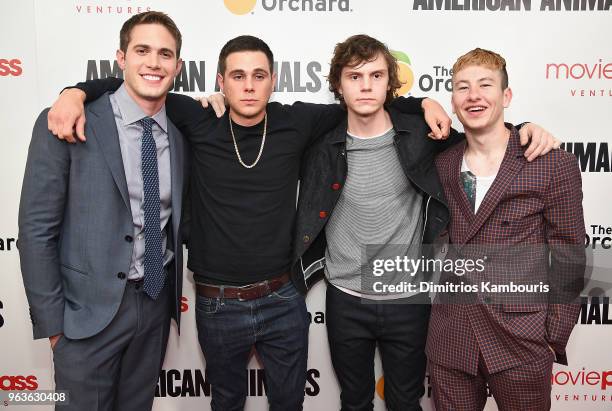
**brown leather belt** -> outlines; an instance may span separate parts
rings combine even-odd
[[[284,273],[281,275],[265,281],[238,287],[224,286],[216,286],[196,283],[196,291],[199,296],[211,298],[220,298],[237,299],[240,301],[248,301],[266,296],[279,289],[291,279],[289,273]]]

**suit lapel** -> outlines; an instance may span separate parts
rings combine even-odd
[[[462,243],[467,243],[480,229],[498,205],[504,195],[526,162],[520,145],[518,133],[513,127],[509,140],[507,148],[499,170],[495,179],[484,198],[473,220],[464,242]]]
[[[468,226],[472,226],[475,218],[471,205],[464,190],[463,185],[460,179],[461,173],[461,167],[466,145],[465,140],[464,142],[459,143],[453,155],[450,159],[449,169],[450,171],[450,186],[453,197],[457,200],[459,208],[464,218],[468,222]],[[464,243],[464,241],[460,241],[460,243]]]
[[[114,180],[118,188],[122,198],[131,215],[128,190],[123,161],[120,146],[118,133],[114,116],[108,95],[98,100],[90,105],[90,109],[93,116],[88,117],[90,133],[87,135],[92,135],[96,139],[108,165]]]

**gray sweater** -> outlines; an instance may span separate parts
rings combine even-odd
[[[418,274],[412,277],[404,272],[398,273],[387,273],[379,277],[372,277],[372,264],[375,259],[394,259],[398,256],[417,259],[421,257],[421,235],[423,228],[422,206],[423,198],[412,186],[404,173],[393,140],[396,132],[391,129],[379,137],[362,138],[347,135],[346,148],[348,172],[344,188],[325,228],[327,243],[325,272],[328,280],[335,285],[362,294],[376,294],[372,288],[372,281],[381,281],[387,284],[396,284],[401,281],[414,282],[420,279]]]

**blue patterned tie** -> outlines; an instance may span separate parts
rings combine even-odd
[[[141,162],[144,196],[143,208],[144,212],[144,228],[145,242],[144,265],[144,281],[143,290],[153,299],[157,299],[164,285],[165,277],[163,265],[162,238],[160,224],[160,202],[157,151],[156,144],[152,132],[153,118],[146,117],[140,121],[143,128],[141,151]]]

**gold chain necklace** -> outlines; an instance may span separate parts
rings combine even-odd
[[[261,157],[263,150],[265,142],[267,129],[267,111],[264,117],[264,128],[261,145],[257,157],[254,162],[250,165],[245,164],[242,159],[240,154],[234,133],[232,124],[231,115],[228,114],[230,129],[232,137],[235,150],[239,162],[244,168],[250,169],[254,167],[259,161]]]

